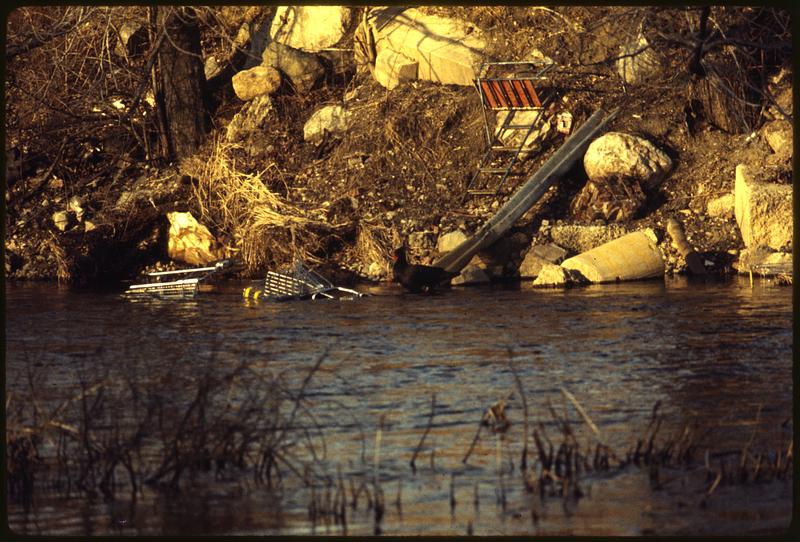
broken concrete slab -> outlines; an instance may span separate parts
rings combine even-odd
[[[342,39],[353,21],[353,9],[345,6],[304,6],[281,6],[277,7],[270,31],[272,39],[285,45],[298,49],[310,52],[316,52],[334,45]]]
[[[664,263],[662,254],[656,243],[655,233],[651,230],[644,230],[630,233],[621,237],[566,260],[560,266],[578,271],[589,281],[595,283],[600,283],[663,277],[664,273]]]
[[[403,82],[417,79],[418,73],[418,62],[409,58],[401,53],[392,50],[388,48],[383,48],[377,55],[375,61],[374,75],[377,82],[389,90],[393,89]]]
[[[740,163],[736,168],[735,193],[735,216],[744,242],[747,247],[764,245],[777,249],[784,247],[790,247],[792,243],[793,227],[792,185],[757,181],[751,168]]]
[[[760,245],[755,247],[745,249],[740,252],[739,258],[735,265],[736,269],[741,273],[747,273],[752,272],[764,276],[772,276],[783,273],[792,273],[793,267],[793,261],[792,254],[788,252],[778,251],[764,245]]]
[[[761,130],[768,144],[775,154],[776,161],[781,162],[791,162],[793,155],[793,126],[789,121],[783,120],[777,120],[766,124]]]
[[[372,8],[368,17],[368,23],[374,38],[377,53],[387,48],[402,54],[414,61],[418,62],[418,78],[435,82],[468,86],[472,85],[483,58],[483,51],[488,43],[479,28],[465,21],[432,15],[426,15],[417,9],[382,8]]]

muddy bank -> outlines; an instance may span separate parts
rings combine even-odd
[[[496,195],[470,196],[466,189],[487,146],[482,105],[474,87],[425,76],[419,67],[416,78],[380,72],[386,53],[368,46],[392,24],[371,22],[361,10],[343,11],[340,31],[327,46],[309,52],[311,35],[278,38],[290,45],[269,46],[275,12],[230,9],[206,24],[203,44],[208,79],[213,89],[213,130],[196,155],[172,164],[149,159],[137,143],[115,137],[113,131],[96,138],[79,131],[50,153],[29,148],[36,141],[15,116],[7,116],[7,147],[26,148],[19,161],[7,153],[5,272],[8,279],[56,279],[77,284],[133,278],[144,268],[187,265],[168,256],[168,212],[189,211],[214,234],[223,254],[243,260],[242,276],[255,277],[298,256],[350,280],[388,280],[391,249],[406,241],[413,259],[428,264],[440,254],[439,238],[457,229],[470,236],[567,138],[555,130],[558,113],[569,112],[576,127],[598,108],[622,107],[609,131],[639,136],[667,154],[673,167],[651,187],[624,177],[597,181],[579,164],[543,197],[493,249],[474,262],[493,279],[514,278],[531,245],[557,244],[572,256],[625,232],[650,228],[655,232],[668,274],[687,272],[686,259],[666,231],[669,219],[680,220],[686,239],[709,274],[732,274],[742,250],[748,247],[735,211],[736,165],[747,164],[757,168],[756,175],[778,185],[791,185],[791,135],[784,137],[791,108],[790,57],[772,57],[759,66],[762,79],[757,116],[737,102],[720,105],[687,66],[691,51],[674,52],[674,42],[654,39],[649,48],[658,59],[655,71],[632,81],[619,73],[619,56],[643,16],[653,39],[662,13],[610,8],[422,8],[418,16],[468,22],[467,31],[443,27],[472,48],[483,46],[482,59],[505,60],[550,57],[559,66],[548,81],[559,99],[545,117],[553,128]],[[324,124],[318,136],[310,135],[309,119],[330,106],[341,107],[341,125]],[[718,25],[743,20],[751,38],[758,18],[746,10],[714,12]],[[270,82],[267,89],[244,91],[241,75],[257,67]],[[9,96],[12,112],[26,113],[23,93]],[[227,32],[247,55],[228,55],[230,42],[217,38]],[[728,66],[717,51],[705,59],[711,66]],[[232,69],[214,71],[211,60],[224,59]],[[747,119],[741,126],[727,121],[724,112]],[[417,54],[391,42],[406,57]],[[770,246],[770,250],[791,252],[791,246]],[[669,28],[676,36],[686,29]],[[702,12],[689,14],[701,22]]]

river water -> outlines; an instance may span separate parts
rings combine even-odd
[[[311,490],[288,471],[279,490],[257,482],[245,467],[241,474],[187,478],[177,494],[146,487],[135,501],[123,491],[114,500],[37,491],[28,510],[12,499],[7,512],[11,528],[18,533],[89,535],[118,534],[551,534],[602,535],[655,534],[732,534],[782,531],[791,522],[792,479],[722,484],[710,491],[708,474],[701,465],[662,473],[670,482],[654,486],[649,468],[634,466],[582,475],[580,499],[526,492],[520,469],[526,406],[530,428],[541,427],[558,445],[556,415],[566,417],[581,443],[600,440],[622,457],[644,433],[657,402],[664,421],[663,438],[689,423],[710,432],[701,446],[721,455],[749,444],[754,454],[785,450],[792,436],[792,290],[737,278],[726,282],[691,282],[685,279],[603,285],[563,290],[539,290],[523,285],[457,288],[432,296],[411,295],[391,286],[364,288],[373,296],[349,301],[254,302],[240,297],[242,284],[231,282],[193,301],[134,303],[114,292],[82,291],[42,284],[6,284],[6,394],[21,399],[34,388],[41,404],[56,404],[80,393],[80,380],[134,378],[146,384],[160,378],[178,383],[202,371],[222,373],[241,363],[304,395],[293,429],[315,444],[314,467],[334,480],[381,488],[386,504],[380,519],[364,500],[346,514],[346,523],[310,516],[309,505],[325,493],[323,485]],[[484,426],[464,463],[485,410],[502,398],[507,401],[508,431],[496,434]],[[597,428],[597,435],[562,391],[570,392]],[[121,403],[117,417],[130,416]],[[415,470],[409,464],[416,450]]]

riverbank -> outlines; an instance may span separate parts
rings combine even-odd
[[[330,48],[314,53],[294,44],[322,66],[324,74],[312,85],[287,66],[277,68],[284,84],[271,90],[244,91],[237,79],[209,71],[208,58],[221,58],[220,45],[207,44],[207,74],[215,83],[214,128],[196,154],[175,164],[141,160],[135,147],[120,151],[112,140],[67,141],[51,161],[32,168],[19,167],[20,176],[7,184],[5,228],[5,276],[12,280],[56,280],[73,283],[114,282],[135,277],[144,269],[190,266],[171,250],[169,212],[188,212],[209,230],[213,255],[242,260],[242,276],[255,278],[300,256],[339,281],[388,281],[392,248],[406,242],[415,261],[430,263],[443,252],[442,238],[456,231],[469,237],[568,137],[556,131],[557,114],[569,112],[576,127],[598,108],[622,108],[608,131],[638,137],[668,157],[671,166],[656,180],[628,176],[623,169],[595,179],[580,165],[559,181],[496,246],[473,261],[489,280],[519,277],[522,260],[537,245],[556,244],[570,257],[630,231],[652,229],[669,275],[688,273],[685,254],[675,246],[666,225],[677,218],[707,274],[735,274],[743,252],[763,246],[784,264],[791,255],[791,240],[773,233],[774,223],[791,223],[791,205],[771,203],[737,192],[737,165],[750,166],[750,176],[791,194],[791,75],[789,63],[779,59],[763,70],[763,101],[747,129],[724,122],[724,114],[704,106],[680,54],[669,58],[670,42],[656,42],[652,47],[661,68],[646,81],[624,80],[614,61],[629,34],[628,12],[605,8],[565,8],[557,13],[540,8],[422,8],[420,16],[468,22],[471,48],[480,36],[496,36],[483,49],[484,57],[503,60],[551,57],[560,68],[547,83],[558,85],[557,108],[546,118],[552,127],[523,164],[519,176],[509,179],[497,195],[469,196],[466,188],[486,147],[480,98],[472,86],[417,78],[388,83],[379,73],[382,61],[360,50],[359,40],[381,36],[387,26],[353,19]],[[241,18],[250,12],[231,9],[232,28],[249,28],[250,35],[241,45],[258,58],[236,66],[241,74],[274,65],[264,44],[274,24],[266,10],[258,26]],[[323,123],[318,135],[309,134],[311,120],[334,106],[345,124]],[[743,111],[735,100],[724,113],[735,116]],[[732,11],[718,14],[723,19],[750,15]],[[747,273],[767,256],[742,268]],[[596,17],[601,31],[588,31]],[[579,42],[589,58],[579,55]]]

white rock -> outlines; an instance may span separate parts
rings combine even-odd
[[[785,120],[777,120],[767,124],[761,129],[767,142],[772,149],[779,161],[783,161],[790,162],[793,156],[793,128],[791,123]]]
[[[261,95],[254,98],[247,103],[242,108],[233,118],[226,128],[226,141],[230,143],[236,143],[244,139],[249,135],[259,132],[266,124],[273,110],[272,101],[268,95]]]
[[[775,183],[759,182],[755,180],[749,167],[741,164],[736,166],[735,195],[735,216],[744,242],[747,247],[763,245],[778,249],[792,244],[793,225],[792,185]]]
[[[528,133],[530,128],[513,128],[502,130],[502,126],[506,118],[512,112],[504,111],[498,111],[496,118],[496,123],[495,134],[505,146],[517,148],[522,145],[526,152],[520,153],[520,159],[529,156],[530,151],[537,150],[550,132],[551,126],[549,122],[540,111],[531,110],[529,111],[516,111],[510,123],[514,125],[530,126],[531,124],[535,125],[534,129]]]
[[[350,7],[338,6],[279,6],[276,11],[269,34],[274,40],[294,48],[312,52],[316,52],[334,45],[342,39],[350,25],[353,18],[353,11]]]
[[[650,47],[647,39],[640,34],[636,40],[626,44],[621,47],[620,56],[616,63],[617,73],[625,83],[633,85],[643,83],[659,72],[661,68],[661,57]]]
[[[584,156],[584,167],[588,177],[593,180],[602,180],[610,178],[628,177],[638,180],[647,188],[654,188],[663,180],[672,168],[672,160],[662,151],[650,142],[637,136],[618,132],[609,132],[593,141],[588,148]]]
[[[326,131],[332,134],[340,134],[346,132],[350,125],[351,113],[344,107],[340,105],[329,105],[322,108],[313,113],[304,126],[304,140],[310,142],[318,142],[322,140]]]

